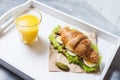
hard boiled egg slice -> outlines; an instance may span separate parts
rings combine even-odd
[[[90,67],[92,67],[96,65],[97,64],[93,64],[87,61],[83,60],[83,61],[85,64],[86,65]]]
[[[70,55],[75,56],[77,55],[68,50],[69,51],[67,51]]]
[[[57,42],[60,42],[58,43],[63,44],[62,39],[61,41],[61,36],[57,36],[56,38]]]

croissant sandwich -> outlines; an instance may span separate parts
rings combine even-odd
[[[49,61],[49,71],[62,71],[79,72],[85,72],[89,73],[92,72],[96,72],[100,71],[99,67],[101,58],[100,57],[98,53],[98,49],[96,43],[96,37],[95,33],[83,33],[75,29],[71,29],[68,27],[63,27],[63,28],[60,26],[56,26],[58,27],[55,27],[49,37],[50,43],[50,47],[49,45],[50,50]]]

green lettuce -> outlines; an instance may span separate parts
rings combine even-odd
[[[91,45],[92,49],[94,49],[97,53],[98,51],[98,47],[95,45],[97,44],[93,44]]]
[[[70,63],[78,65],[82,68],[83,68],[85,72],[89,73],[95,71],[96,71],[96,70],[98,67],[100,63],[101,59],[100,55],[99,57],[99,61],[95,66],[91,67],[88,66],[84,64],[83,60],[81,58],[80,60],[78,56],[73,56],[68,53],[69,52],[65,52],[63,51],[64,45],[63,44],[59,44],[55,38],[56,34],[60,34],[58,32],[58,30],[62,27],[58,26],[56,27],[55,27],[49,37],[49,39],[53,46],[53,48],[59,50],[57,51],[65,55],[69,62]],[[98,51],[98,49],[96,45],[94,44],[92,44],[91,46],[97,53]]]

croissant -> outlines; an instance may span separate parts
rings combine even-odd
[[[85,60],[91,63],[97,63],[98,61],[98,53],[91,48],[91,44],[92,44],[88,37],[81,32],[76,30],[73,30],[68,27],[63,27],[65,28],[61,28],[59,31],[60,36],[61,34],[61,39],[66,48],[72,52],[79,56]]]

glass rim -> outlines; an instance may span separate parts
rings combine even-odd
[[[38,12],[40,16],[39,22],[35,24],[30,26],[26,26],[22,25],[16,23],[16,19],[18,18],[17,15],[22,13],[22,12],[27,11],[31,9],[34,9],[32,8],[27,8],[22,11],[17,11],[14,15],[14,23],[19,26],[26,27],[32,27],[38,25],[42,20],[42,15],[40,11],[36,9],[33,10],[37,12]],[[24,15],[25,14],[23,14],[23,15]],[[32,14],[31,13],[31,15],[32,15]],[[38,17],[37,16],[37,18],[38,18]]]

